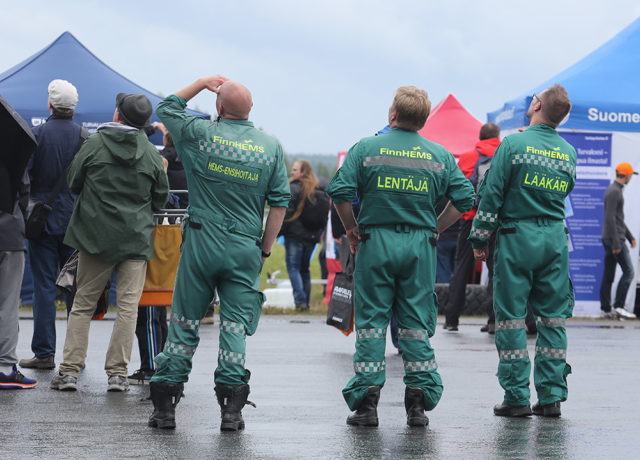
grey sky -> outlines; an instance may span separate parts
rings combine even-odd
[[[332,153],[342,150],[386,125],[386,113],[396,87],[412,83],[427,90],[434,104],[452,92],[480,121],[486,121],[486,112],[497,109],[506,101],[547,80],[603,44],[640,15],[640,4],[635,0],[536,1],[355,1],[343,0],[305,1],[301,0],[213,2],[197,1],[120,2],[75,1],[55,2],[37,0],[28,2],[3,2],[0,23],[0,71],[4,71],[49,44],[64,31],[70,31],[106,64],[152,92],[170,94],[198,77],[219,73],[242,82],[252,91],[254,99],[253,122],[279,138],[287,152]],[[206,93],[193,100],[202,109],[215,114],[214,96]]]

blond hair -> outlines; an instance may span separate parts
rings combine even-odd
[[[414,86],[404,86],[397,89],[394,97],[392,106],[395,110],[397,115],[396,123],[399,128],[414,131],[420,130],[424,126],[431,109],[431,103],[426,91]]]

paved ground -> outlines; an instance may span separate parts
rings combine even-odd
[[[145,426],[152,405],[145,399],[149,387],[134,387],[126,394],[107,393],[103,367],[105,350],[113,321],[92,322],[87,366],[80,379],[78,393],[61,393],[47,388],[54,371],[24,371],[41,382],[38,389],[0,392],[0,458],[108,458],[119,457],[198,458],[523,458],[638,458],[640,418],[639,374],[640,364],[640,321],[616,322],[572,321],[569,327],[570,394],[561,419],[506,419],[492,416],[492,407],[503,396],[496,379],[497,354],[490,335],[479,333],[480,319],[464,318],[460,332],[446,332],[439,328],[432,341],[445,387],[440,405],[429,414],[431,422],[426,430],[407,428],[403,409],[402,359],[394,353],[389,340],[387,356],[387,385],[383,388],[379,408],[380,428],[351,428],[344,423],[349,412],[339,391],[351,376],[354,334],[346,338],[317,317],[263,316],[256,335],[248,339],[248,367],[252,372],[250,399],[259,407],[245,407],[246,431],[238,433],[219,433],[220,415],[211,384],[217,352],[218,325],[201,327],[202,337],[185,397],[178,406],[176,431],[158,431]],[[20,321],[19,356],[28,356],[33,321],[26,319]],[[61,356],[66,323],[58,320],[58,362]],[[135,350],[130,370],[137,370],[138,356]],[[533,340],[528,343],[533,357]]]

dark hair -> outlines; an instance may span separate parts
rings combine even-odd
[[[53,106],[52,107],[52,114],[57,117],[60,118],[72,118],[74,115],[74,109],[68,108],[57,108]]]
[[[482,140],[499,137],[500,133],[500,129],[498,125],[490,122],[483,125],[480,130],[479,139]]]
[[[558,84],[555,84],[540,94],[542,102],[542,114],[546,120],[551,123],[553,127],[557,127],[570,111],[571,105],[566,89],[562,86]]]
[[[300,200],[294,213],[290,218],[286,219],[286,222],[291,222],[299,218],[303,211],[305,202],[308,198],[313,205],[315,201],[314,191],[318,184],[318,180],[310,163],[305,160],[298,160],[293,163],[300,163],[301,176],[298,178],[290,178],[289,182],[299,181],[301,185],[301,189]]]
[[[174,146],[173,138],[169,132],[168,131],[165,135],[164,133],[164,139],[166,143],[166,146]]]

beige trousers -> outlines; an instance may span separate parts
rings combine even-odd
[[[80,251],[79,256],[77,276],[77,290],[68,320],[63,356],[63,361],[58,368],[60,373],[77,377],[84,366],[87,351],[90,322],[98,300],[114,270],[116,274],[117,314],[106,355],[105,369],[108,376],[118,375],[127,377],[127,367],[130,359],[136,324],[138,305],[144,286],[147,260],[126,260],[118,263],[106,262],[99,258]]]

